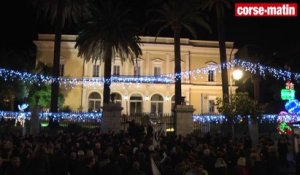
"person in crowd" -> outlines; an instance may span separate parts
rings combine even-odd
[[[24,171],[21,166],[21,161],[19,156],[15,156],[13,157],[12,157],[9,164],[8,165],[4,174],[7,175],[25,175]]]
[[[221,134],[223,133],[211,134],[203,134],[193,133],[186,136],[182,136],[173,134],[161,135],[158,141],[160,142],[156,144],[151,136],[151,128],[147,128],[147,134],[140,132],[139,125],[133,121],[126,132],[102,134],[99,128],[88,130],[79,129],[73,130],[65,130],[58,133],[44,133],[34,136],[9,133],[0,136],[0,175],[101,175],[150,175],[154,174],[167,175],[259,175],[267,174],[270,175],[280,175],[281,171],[279,171],[280,163],[286,162],[287,148],[288,144],[285,138],[280,138],[277,149],[274,141],[267,137],[261,138],[259,144],[252,148],[246,138],[231,140]],[[300,157],[299,153],[296,157],[297,170],[299,175],[299,163]]]

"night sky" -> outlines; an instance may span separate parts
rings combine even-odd
[[[265,48],[269,48],[275,54],[283,50],[293,50],[294,47],[298,47],[299,51],[300,33],[300,22],[299,17],[289,18],[280,18],[276,17],[270,18],[244,18],[234,17],[234,8],[226,10],[226,19],[225,23],[226,27],[226,39],[235,42],[236,47],[241,47],[247,44],[254,44]],[[30,7],[29,0],[9,0],[5,5],[1,5],[0,15],[2,32],[1,47],[17,48],[30,46],[37,33],[52,33],[53,31],[47,20],[38,20],[36,19],[34,10]],[[213,29],[213,33],[210,34],[202,29],[201,28],[197,29],[198,33],[198,39],[209,40],[217,40],[217,35],[214,11],[207,14],[210,23]],[[144,12],[147,8],[147,1],[127,0],[131,5],[135,12],[141,26],[146,19]],[[76,26],[67,26],[64,33],[76,33]],[[151,35],[155,34],[155,29],[149,30],[142,35]],[[172,33],[164,32],[163,35],[172,37]],[[183,34],[183,37],[189,37],[191,36]],[[272,2],[277,2],[273,0]]]

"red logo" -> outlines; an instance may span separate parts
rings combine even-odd
[[[235,3],[235,16],[238,17],[297,17],[298,13],[298,4],[296,3]]]

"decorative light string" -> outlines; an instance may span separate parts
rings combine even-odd
[[[100,122],[102,117],[102,113],[97,112],[88,113],[90,112],[69,112],[71,113],[63,112],[54,113],[46,112],[41,112],[38,114],[40,120],[49,120],[49,118],[52,118],[59,121],[64,120],[80,122],[95,121]],[[5,119],[15,119],[19,117],[20,115],[24,115],[28,121],[29,120],[30,120],[32,113],[30,112],[16,112],[4,111],[0,111],[0,117],[2,117]]]
[[[216,115],[199,114],[194,114],[193,116],[193,120],[194,122],[203,123],[224,123],[222,122],[226,121],[226,117],[223,115],[214,114]]]
[[[85,122],[90,121],[101,122],[102,114],[101,112],[91,112],[93,113],[85,112],[72,112],[68,113],[64,112],[56,113],[44,112],[40,112],[38,117],[42,120],[48,120],[50,117],[57,121],[65,120],[77,122]],[[224,115],[218,114],[194,114],[193,116],[193,120],[194,122],[203,123],[222,123],[227,121],[226,117]],[[292,122],[300,121],[300,115],[295,116],[287,115],[267,114],[263,114],[259,121],[262,122],[275,123],[277,122],[279,118],[283,121],[294,121]],[[32,114],[31,112],[16,112],[4,111],[0,111],[0,118],[9,119],[15,119],[22,114],[23,115],[24,115],[29,121]],[[246,118],[245,117],[237,116],[235,122],[239,122],[242,118]],[[250,116],[245,116],[248,117],[250,120]]]
[[[181,73],[181,78],[197,77],[198,76],[202,74],[208,74],[209,71],[212,70],[216,71],[221,72],[222,67],[226,67],[224,66],[226,65],[228,69],[232,69],[236,67],[238,67],[245,71],[249,72],[252,74],[256,74],[262,76],[270,75],[277,79],[287,80],[291,80],[293,78],[296,80],[300,79],[300,73],[294,73],[290,71],[284,69],[280,69],[268,66],[264,66],[259,63],[254,63],[247,61],[246,61],[239,59],[234,59],[233,61],[225,63],[222,66],[221,64],[217,65],[211,65],[204,68],[198,68],[193,70],[187,71]],[[166,76],[170,77],[173,79],[176,77],[172,74],[167,74]]]
[[[300,121],[300,115],[294,116],[296,115],[286,115],[268,114],[264,114],[259,118],[257,118],[258,121],[262,123],[262,122],[275,123],[277,122],[278,118],[283,121],[294,121],[292,122]],[[193,120],[194,122],[207,123],[222,123],[227,121],[226,117],[224,115],[218,114],[211,115],[205,114],[194,114],[193,116]],[[245,117],[240,116],[236,116],[234,122],[238,122],[243,120],[241,119],[248,117],[249,120],[251,118],[251,116],[243,116]]]
[[[228,69],[232,69],[236,67],[239,67],[245,71],[262,76],[269,75],[274,77],[278,79],[287,80],[300,80],[300,73],[294,73],[284,69],[280,69],[268,66],[264,66],[259,63],[254,63],[246,61],[239,59],[234,59],[233,61],[225,63],[222,65],[210,65],[206,67],[196,69],[174,74],[165,74],[158,76],[112,76],[111,79],[104,80],[104,77],[87,77],[79,78],[59,77],[57,78],[40,74],[35,74],[27,72],[22,72],[13,70],[5,69],[0,69],[0,77],[5,80],[20,80],[24,82],[30,83],[43,84],[50,84],[53,82],[58,82],[62,85],[73,87],[77,85],[92,86],[99,85],[103,85],[104,81],[109,81],[113,83],[160,83],[167,84],[174,83],[174,79],[182,78],[183,79],[187,79],[191,77],[195,79],[200,76],[200,77],[204,74],[208,74],[210,70],[218,71],[221,72],[221,68],[227,65]]]

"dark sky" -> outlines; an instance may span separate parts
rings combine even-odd
[[[287,18],[289,17],[281,18],[277,17],[269,18],[244,18],[234,17],[234,8],[227,10],[225,23],[226,27],[226,39],[230,41],[234,41],[237,47],[241,47],[248,44],[254,44],[267,49],[274,53],[274,55],[289,55],[289,57],[293,57],[291,61],[298,61],[295,60],[299,53],[300,47],[300,17]],[[26,48],[32,46],[32,41],[38,32],[42,32],[47,33],[51,33],[52,31],[48,21],[44,20],[38,22],[35,17],[34,10],[30,7],[29,0],[10,0],[0,7],[1,30],[2,30],[1,44],[0,48]],[[207,14],[209,21],[213,29],[212,35],[200,28],[197,29],[198,33],[198,39],[209,40],[217,40],[217,34],[214,11]],[[131,0],[127,0],[135,9],[136,15],[141,23],[146,22],[144,12],[147,8],[147,1]],[[70,33],[71,29],[77,28],[73,26],[65,30],[65,31]],[[284,2],[281,0],[271,0],[268,2]],[[164,32],[164,36],[173,36],[168,33]],[[298,2],[295,0],[291,0],[287,2]],[[188,35],[184,35],[184,37],[188,37]],[[143,34],[147,35],[148,33]]]

